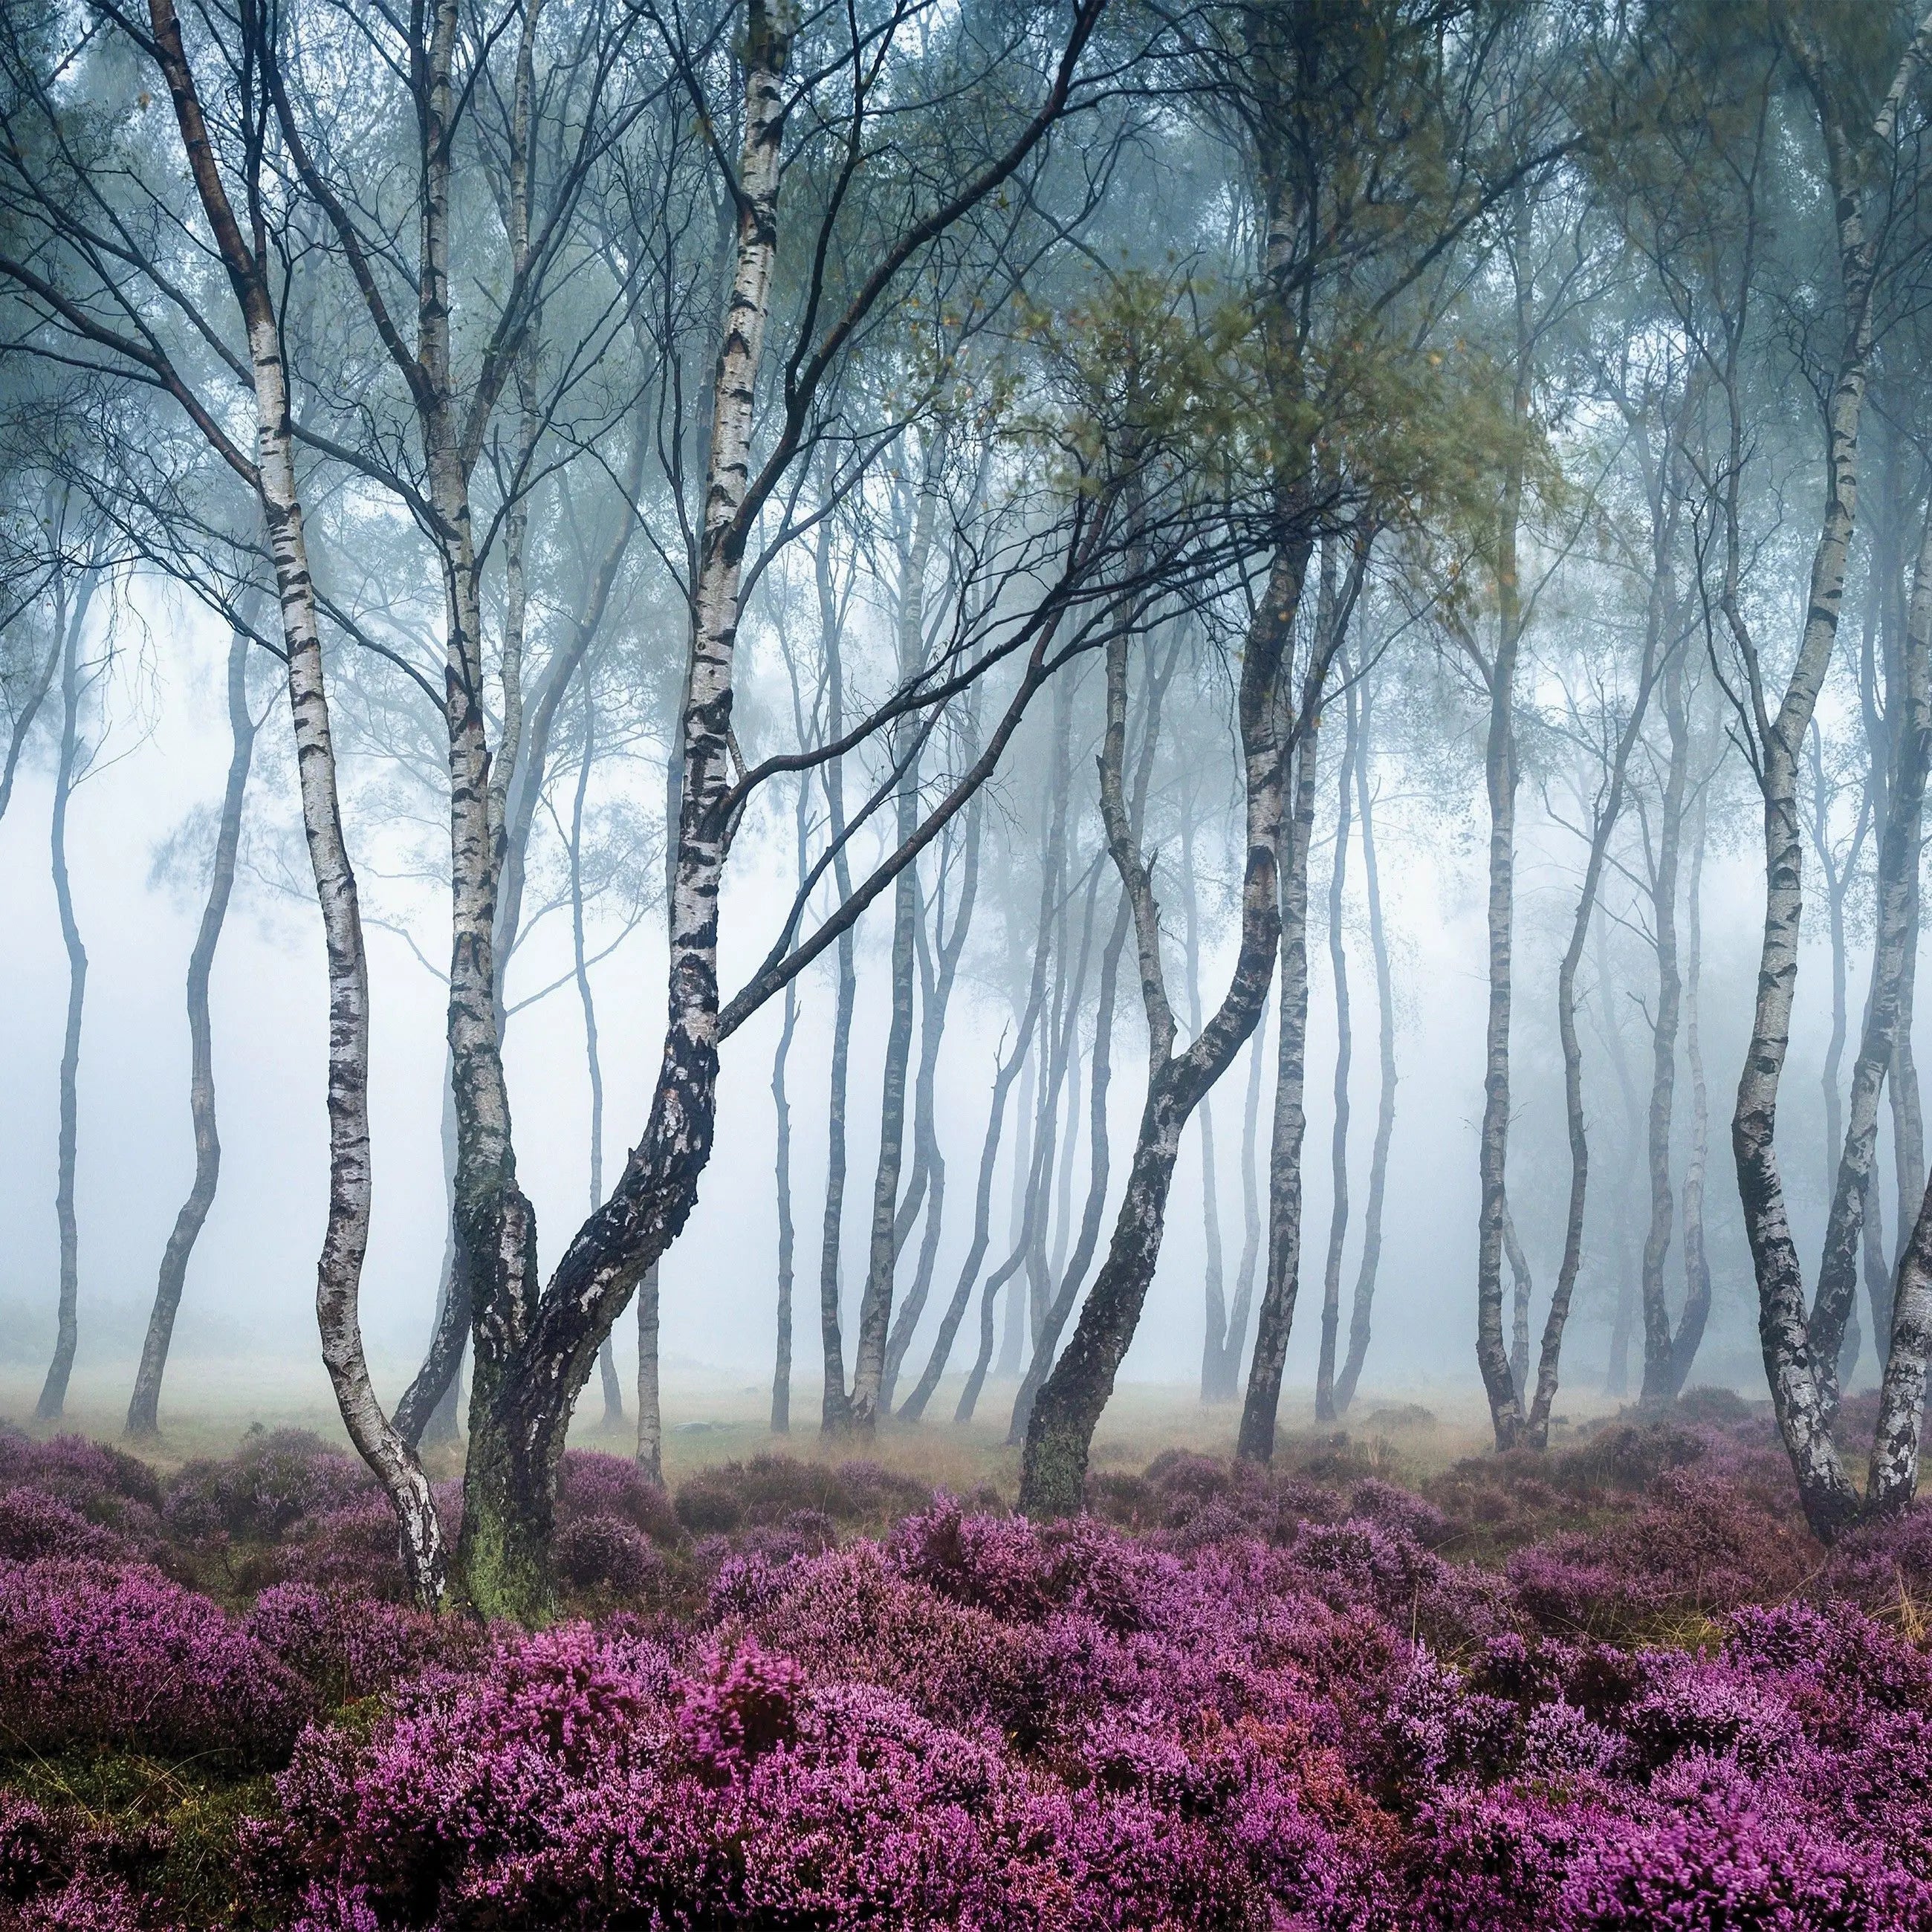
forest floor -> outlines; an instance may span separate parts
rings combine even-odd
[[[120,1450],[118,1391],[80,1380],[62,1425],[28,1424],[34,1386],[0,1386],[0,1932],[638,1932],[644,1927],[974,1928],[974,1931],[1630,1932],[1666,1924],[1684,1932],[1904,1932],[1932,1922],[1932,1505],[1822,1548],[1805,1529],[1766,1404],[1700,1390],[1664,1415],[1577,1414],[1546,1454],[1494,1454],[1480,1413],[1371,1395],[1337,1428],[1288,1413],[1269,1471],[1228,1460],[1235,1416],[1177,1389],[1124,1386],[1097,1447],[1084,1518],[1037,1526],[1011,1515],[1017,1460],[1002,1438],[1010,1390],[988,1390],[984,1424],[888,1430],[862,1451],[820,1438],[814,1407],[774,1438],[758,1389],[686,1376],[666,1386],[668,1490],[647,1484],[632,1459],[632,1423],[579,1429],[560,1474],[555,1618],[534,1632],[407,1608],[390,1510],[326,1410],[237,1376],[180,1384],[151,1456]],[[458,1451],[433,1463],[446,1527],[461,1515]],[[1845,1406],[1846,1448],[1871,1425],[1864,1396]]]

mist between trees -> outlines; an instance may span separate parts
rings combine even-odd
[[[76,1362],[126,1358],[132,1436],[166,1427],[170,1346],[260,1275],[266,1358],[320,1357],[348,1435],[391,1496],[416,1595],[530,1618],[545,1607],[557,1459],[592,1378],[659,1476],[664,1354],[760,1366],[774,1428],[845,1435],[1009,1417],[1030,1513],[1078,1510],[1095,1430],[1123,1372],[1198,1384],[1250,1460],[1268,1460],[1285,1389],[1341,1421],[1367,1390],[1476,1372],[1499,1448],[1546,1446],[1565,1390],[1662,1406],[1698,1379],[1768,1383],[1808,1518],[1821,1537],[1912,1498],[1932,1324],[1932,1217],[1912,1036],[1932,620],[1932,430],[1924,407],[1928,20],[1896,9],[1398,4],[660,8],[645,0],[125,9],[4,8],[4,820],[11,1001],[8,1316],[50,1352],[38,1413],[58,1417]],[[452,1548],[420,1457],[466,1438],[461,1540]],[[1869,1438],[1839,1413],[1857,1383],[1880,1388]],[[313,1262],[317,1332],[292,1317]]]

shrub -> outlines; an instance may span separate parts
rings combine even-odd
[[[581,1590],[604,1586],[625,1596],[650,1594],[663,1580],[665,1565],[649,1540],[632,1523],[612,1514],[580,1516],[565,1524],[556,1534],[553,1547],[556,1570],[560,1580]]]
[[[0,1494],[0,1560],[27,1562],[44,1558],[82,1558],[109,1561],[132,1561],[136,1554],[124,1538],[86,1519],[55,1496],[38,1489],[20,1486]]]
[[[311,1432],[294,1430],[263,1432],[257,1427],[235,1454],[221,1460],[197,1460],[185,1464],[166,1484],[166,1516],[170,1528],[194,1541],[224,1535],[241,1540],[274,1542],[302,1520],[328,1516],[380,1496],[374,1480],[358,1459],[329,1448]]]
[[[310,1708],[311,1696],[296,1674],[207,1600],[143,1568],[71,1561],[0,1565],[0,1740],[8,1750],[49,1750],[77,1744],[104,1744],[162,1756],[213,1754],[238,1763],[274,1762],[284,1756]]]

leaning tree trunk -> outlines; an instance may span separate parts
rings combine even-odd
[[[88,962],[74,914],[67,859],[66,836],[69,806],[81,757],[78,731],[80,635],[92,590],[91,573],[70,617],[64,594],[56,605],[56,622],[62,637],[61,668],[62,728],[54,785],[50,840],[51,869],[58,918],[69,963],[69,989],[60,1063],[56,1214],[58,1235],[58,1280],[56,1346],[36,1408],[36,1416],[44,1420],[61,1417],[77,1346],[78,1244],[75,1191],[77,1153],[78,1073]]]
[[[1181,1133],[1195,1106],[1230,1064],[1258,1022],[1271,974],[1281,925],[1277,857],[1282,832],[1282,684],[1308,556],[1306,543],[1286,541],[1279,547],[1242,658],[1238,707],[1247,810],[1240,947],[1228,990],[1219,1009],[1184,1051],[1176,1052],[1151,878],[1131,826],[1124,789],[1128,647],[1124,634],[1109,644],[1101,796],[1109,849],[1132,909],[1149,1038],[1149,1081],[1125,1188],[1106,1256],[1088,1297],[1072,1340],[1041,1388],[1028,1427],[1019,1498],[1022,1508],[1037,1516],[1071,1514],[1082,1508],[1092,1438],[1133,1334],[1154,1272]]]
[[[1334,1394],[1340,1316],[1341,1276],[1349,1214],[1348,1150],[1352,1045],[1346,948],[1343,929],[1348,850],[1350,840],[1354,769],[1359,748],[1359,712],[1352,683],[1345,691],[1345,734],[1340,773],[1335,841],[1328,904],[1329,951],[1336,1010],[1336,1052],[1334,1079],[1330,1156],[1331,1211],[1325,1258],[1316,1400],[1317,1421],[1331,1422],[1339,1414]]]
[[[231,638],[227,668],[227,703],[232,750],[219,818],[207,899],[188,969],[186,994],[191,1048],[190,1098],[196,1157],[194,1178],[164,1252],[153,1307],[125,1424],[129,1436],[148,1439],[158,1434],[158,1402],[171,1340],[190,1257],[215,1196],[220,1162],[213,1072],[208,982],[232,886],[256,726],[248,704],[247,673],[250,638],[238,628]]]

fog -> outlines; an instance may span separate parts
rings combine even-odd
[[[159,1256],[194,1169],[182,988],[227,748],[220,714],[224,637],[195,606],[148,584],[137,592],[100,766],[76,791],[69,838],[77,916],[90,962],[80,1077],[81,1339],[76,1387],[104,1410],[118,1407],[139,1352]],[[284,861],[295,820],[287,760],[265,755],[248,806],[258,869],[244,874],[214,970],[215,1060],[224,1153],[220,1190],[194,1258],[174,1359],[226,1406],[241,1385],[313,1412],[329,1403],[314,1330],[314,1266],[326,1209],[326,994],[318,922]],[[1481,1403],[1472,1342],[1484,971],[1480,742],[1463,743],[1465,796],[1417,797],[1394,758],[1379,772],[1383,887],[1396,959],[1400,1077],[1376,1324],[1364,1390],[1459,1414]],[[68,976],[46,860],[50,746],[41,743],[0,831],[9,994],[0,1012],[8,1106],[0,1120],[0,1328],[9,1412],[28,1409],[55,1337],[56,1095]],[[392,1401],[416,1369],[434,1314],[443,1252],[442,986],[397,933],[371,934],[374,1222],[361,1312],[378,1385]],[[762,1396],[772,1376],[775,1228],[771,1058],[781,1017],[772,1007],[728,1043],[723,1056],[718,1150],[664,1272],[662,1352],[668,1382]],[[1556,936],[1576,892],[1575,842],[1532,817],[1519,860],[1527,956],[1516,1021],[1522,1092],[1512,1193],[1544,1300],[1559,1241],[1565,1171],[1551,1007]],[[586,1202],[589,1106],[581,1012],[568,982],[513,1018],[506,1038],[520,1165],[549,1258]],[[1751,862],[1755,814],[1742,798],[1705,884],[1708,1062],[1718,1108],[1735,1081],[1762,894]],[[610,1141],[628,1144],[642,1124],[662,1034],[664,958],[658,910],[595,970]],[[938,1274],[948,1282],[970,1238],[970,1186],[1002,1027],[1012,1023],[984,983],[994,962],[968,955],[940,1065],[939,1133],[956,1174]],[[1127,1379],[1186,1387],[1198,1373],[1204,1253],[1198,1135],[1185,1143],[1154,1288],[1123,1370]],[[1580,1414],[1601,1408],[1621,1252],[1627,1276],[1642,1238],[1640,1209],[1605,1186],[1593,1204],[1566,1380]],[[883,1030],[866,1022],[886,969],[882,910],[861,926],[844,1274],[848,1321],[862,1279]],[[1697,1379],[1759,1393],[1754,1288],[1721,1142],[1711,1183],[1716,1305]],[[832,974],[807,974],[793,1066],[794,1188],[808,1268],[823,1198]],[[1829,1016],[1817,998],[1800,1002],[1786,1129],[1796,1214],[1808,1250],[1822,1233],[1826,1157],[1815,1094]],[[1306,1227],[1328,1226],[1334,1006],[1318,931],[1311,978]],[[760,910],[790,896],[778,838],[768,836],[727,895],[723,947],[728,990],[756,964]],[[1245,1059],[1215,1093],[1220,1207],[1230,1271],[1242,1236],[1239,1145]],[[1130,1007],[1120,1014],[1112,1131],[1131,1142],[1145,1030]],[[568,933],[556,919],[516,956],[511,1000],[569,974]],[[1358,1223],[1376,1099],[1373,1060],[1358,1033],[1352,1156]],[[433,959],[448,897],[404,882],[386,899]],[[1318,1333],[1306,1280],[1289,1352],[1289,1400],[1310,1400]],[[1026,775],[996,781],[994,846],[1030,837]],[[808,1424],[818,1411],[820,1377],[802,1330],[794,1399]],[[266,664],[251,686],[271,742],[286,715]],[[1628,1124],[1599,1099],[1603,1172],[1614,1173]],[[1359,904],[1350,910],[1359,1030],[1366,968]],[[1202,969],[1209,994],[1228,970],[1226,922]],[[635,1373],[635,1331],[620,1322],[616,1346],[627,1393]],[[1010,1134],[994,1189],[996,1238],[1012,1185]],[[194,864],[155,873],[187,827]],[[1810,993],[1830,970],[1815,944],[1802,969]],[[908,1359],[923,1360],[938,1311],[931,1312]],[[1263,1160],[1273,1072],[1262,1094]]]

